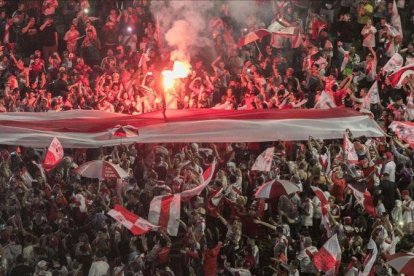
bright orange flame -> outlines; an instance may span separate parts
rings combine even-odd
[[[174,61],[173,68],[172,70],[168,70],[162,71],[164,90],[169,90],[173,88],[175,83],[175,80],[181,78],[186,78],[189,74],[191,70],[191,66],[188,62],[178,61]]]

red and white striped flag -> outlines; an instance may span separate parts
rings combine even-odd
[[[367,276],[374,275],[372,269],[375,262],[377,258],[378,251],[377,246],[373,239],[371,238],[367,246],[367,249],[372,251],[371,252],[365,259],[364,264],[364,270],[361,272],[360,272],[358,276]]]
[[[339,267],[341,256],[341,248],[338,241],[337,234],[335,234],[320,248],[318,252],[314,255],[313,262],[316,268],[326,273],[329,271],[332,271]]]
[[[349,139],[347,134],[345,134],[343,140],[343,150],[345,158],[348,163],[356,163],[358,162],[358,158],[354,145]]]
[[[409,64],[399,69],[399,70],[388,76],[388,80],[389,80],[391,85],[395,88],[399,88],[402,86],[402,82],[403,82],[405,78],[413,74],[414,74],[414,64]]]
[[[167,229],[167,233],[172,236],[176,236],[178,232],[179,222],[180,218],[181,196],[180,194],[175,194],[173,195],[164,195],[158,196],[153,198],[150,204],[148,219],[150,223],[154,224]]]
[[[251,170],[256,171],[270,171],[273,159],[273,158],[275,147],[271,147],[269,148],[268,148],[256,158],[255,162],[252,167]]]
[[[43,168],[47,171],[51,170],[52,169],[62,160],[64,155],[63,148],[61,144],[57,138],[55,137],[52,141],[49,147],[44,160],[43,164]]]
[[[366,212],[367,213],[373,217],[377,217],[377,215],[375,207],[373,201],[373,199],[369,191],[367,190],[364,191],[366,192],[362,192],[357,189],[351,185],[349,183],[348,186],[352,191],[358,203],[359,204],[363,207]]]
[[[220,189],[216,191],[213,191],[208,199],[206,207],[207,211],[209,215],[214,217],[218,217],[219,211],[219,207],[222,201],[223,197],[223,188]]]
[[[123,207],[119,205],[115,205],[114,208],[106,213],[128,229],[135,235],[141,235],[153,230],[157,230],[158,226],[152,224],[146,220],[134,214]]]
[[[211,181],[214,174],[215,167],[216,165],[216,161],[214,160],[210,166],[205,170],[202,176],[202,183],[198,186],[192,189],[181,192],[181,200],[183,201],[187,201],[191,199],[191,198],[200,194],[204,189]]]
[[[321,219],[321,223],[324,227],[328,234],[328,238],[330,236],[331,228],[331,224],[330,226],[328,211],[329,213],[330,204],[329,206],[329,201],[325,194],[320,188],[313,186],[311,186],[311,188],[321,203],[321,211],[322,215]]]

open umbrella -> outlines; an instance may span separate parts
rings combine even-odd
[[[95,161],[90,161],[83,164],[74,170],[76,173],[84,177],[91,178],[96,178],[100,180],[109,179],[114,179],[125,178],[129,176],[127,172],[117,165],[103,160],[93,160]]]
[[[256,199],[257,198],[276,198],[282,195],[288,195],[296,192],[300,190],[298,186],[292,182],[287,180],[273,180],[268,182],[267,182],[260,186],[257,190],[255,194]]]
[[[238,47],[240,48],[246,45],[261,39],[266,36],[270,34],[270,33],[268,30],[264,29],[258,29],[258,30],[248,33],[247,35],[240,39],[238,43]]]
[[[397,254],[390,255],[386,257],[387,261],[387,263],[391,266],[399,273],[406,274],[404,275],[410,276],[414,275],[414,254],[412,253],[395,253]]]
[[[111,132],[112,137],[119,138],[126,138],[135,137],[139,135],[139,132],[137,128],[129,125],[123,126],[118,125],[111,129],[110,134]]]

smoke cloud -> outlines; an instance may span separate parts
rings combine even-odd
[[[183,60],[190,61],[192,56],[197,55],[197,50],[207,47],[212,47],[212,41],[207,35],[209,12],[214,8],[214,1],[151,1],[151,11],[154,15],[155,19],[159,21],[161,34],[164,36],[165,41],[172,49],[171,60]]]

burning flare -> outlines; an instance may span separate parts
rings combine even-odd
[[[187,62],[175,60],[174,62],[172,70],[166,70],[162,71],[164,88],[165,90],[169,90],[173,88],[175,83],[175,80],[181,78],[186,78],[189,74],[191,69],[191,65]]]

